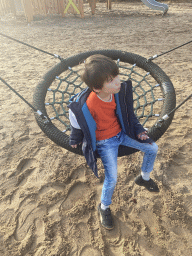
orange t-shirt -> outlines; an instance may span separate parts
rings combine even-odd
[[[86,102],[89,110],[96,123],[97,128],[96,129],[96,140],[101,140],[108,139],[116,135],[121,131],[121,127],[117,117],[116,114],[116,104],[115,99],[113,94],[112,97],[112,101],[110,102],[106,102],[100,99],[95,92],[91,92],[89,96],[88,97]]]

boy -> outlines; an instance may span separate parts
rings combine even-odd
[[[73,97],[73,101],[69,106],[69,115],[71,126],[70,145],[75,148],[82,143],[82,150],[88,164],[92,169],[96,176],[98,176],[96,163],[98,154],[103,162],[105,170],[105,177],[102,190],[101,201],[98,208],[102,225],[107,229],[113,229],[113,223],[110,208],[111,200],[117,180],[117,161],[118,151],[122,145],[128,147],[134,148],[144,152],[143,162],[140,175],[135,178],[135,183],[146,188],[151,192],[159,192],[157,184],[150,178],[150,172],[152,171],[157,153],[158,147],[148,136],[146,131],[139,122],[134,113],[133,106],[132,84],[130,80],[120,84],[119,69],[115,62],[111,59],[105,56],[97,54],[89,57],[85,62],[85,67],[81,77],[88,87],[78,95]]]

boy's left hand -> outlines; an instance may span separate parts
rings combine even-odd
[[[139,134],[138,133],[138,138],[141,140],[145,140],[149,139],[149,136],[147,135],[147,131],[145,131],[143,132]]]

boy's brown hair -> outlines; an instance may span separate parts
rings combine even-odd
[[[96,54],[87,58],[85,62],[85,66],[84,70],[81,75],[81,78],[93,92],[94,89],[102,89],[104,82],[105,82],[112,78],[116,77],[119,73],[119,69],[116,63],[110,58],[103,55],[97,54]]]

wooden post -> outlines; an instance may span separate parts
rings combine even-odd
[[[60,8],[62,17],[64,17],[65,13],[64,15],[64,8],[65,4],[64,6],[64,0],[60,0],[60,6],[61,10]]]
[[[8,6],[7,7],[14,16],[16,16],[16,12],[14,0],[9,0],[8,2]]]
[[[2,6],[2,1],[0,0],[0,15],[4,15],[3,4]]]
[[[32,4],[30,0],[22,0],[22,2],[25,14],[27,21],[27,22],[31,22],[33,19],[33,9]]]
[[[112,6],[111,8],[111,0],[107,0],[107,9],[111,10]]]
[[[43,0],[38,0],[38,4],[39,8],[40,8],[39,13],[45,15],[47,14],[45,0],[41,1]]]
[[[0,0],[0,14],[1,12],[3,16],[4,15],[6,14],[6,8],[4,0]]]
[[[84,18],[84,13],[83,4],[83,0],[79,0],[78,3],[79,10],[81,15],[81,18]]]
[[[58,0],[58,10],[59,14],[62,14],[64,10],[63,7],[63,1],[62,0]]]
[[[93,16],[95,13],[96,4],[96,0],[88,0],[90,8],[91,8],[91,12]]]
[[[16,12],[14,0],[0,0],[0,12],[3,16],[4,15],[7,13],[11,13],[15,15],[13,16],[16,16]]]

